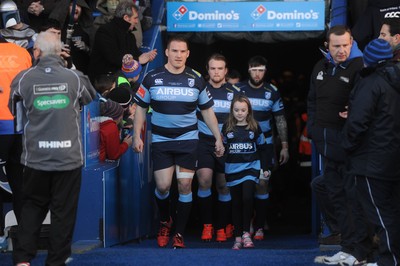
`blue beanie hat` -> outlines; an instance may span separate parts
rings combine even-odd
[[[130,54],[127,54],[123,56],[122,63],[122,67],[121,69],[124,74],[126,77],[127,78],[133,78],[137,76],[141,73],[142,68],[141,64],[137,61],[132,58],[134,57]]]
[[[382,62],[392,58],[393,56],[393,52],[391,47],[389,43],[386,41],[382,39],[374,39],[365,47],[363,55],[364,62],[366,66],[375,66]]]

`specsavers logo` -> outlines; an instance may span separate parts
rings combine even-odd
[[[62,109],[67,107],[70,101],[68,97],[65,95],[56,95],[52,96],[45,96],[37,97],[34,101],[34,107],[39,110],[47,110],[52,108],[57,109]]]

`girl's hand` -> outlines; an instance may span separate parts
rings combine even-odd
[[[271,171],[269,170],[264,171],[261,169],[260,173],[260,177],[258,177],[262,180],[264,180],[268,181],[270,179],[271,175]]]

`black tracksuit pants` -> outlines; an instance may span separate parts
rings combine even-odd
[[[21,220],[18,226],[17,238],[13,247],[13,256],[14,264],[22,262],[29,262],[36,256],[41,225],[49,209],[51,213],[51,221],[49,237],[49,245],[46,265],[65,265],[65,261],[71,254],[71,250],[72,238],[75,224],[81,181],[81,167],[68,171],[39,171],[25,166],[23,178],[23,204],[21,214]]]
[[[367,177],[365,176],[356,176],[356,187],[358,194],[359,200],[366,214],[368,221],[376,227],[379,238],[379,251],[378,266],[395,266],[400,265],[400,180],[396,181],[390,181]]]
[[[369,235],[369,230],[368,225],[365,220],[365,216],[361,211],[361,206],[357,201],[355,185],[355,178],[347,173],[345,163],[343,162],[336,162],[325,158],[324,163],[324,171],[323,176],[326,187],[328,191],[328,195],[330,202],[334,208],[334,210],[341,233],[341,241],[342,251],[348,253],[353,254],[355,246],[355,244],[364,241]]]

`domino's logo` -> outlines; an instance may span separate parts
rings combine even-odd
[[[258,20],[262,15],[264,12],[265,14],[266,9],[263,5],[259,5],[251,14],[251,16],[254,20]]]
[[[173,13],[173,17],[177,20],[181,20],[184,15],[188,12],[188,8],[187,10],[186,6],[182,5]]]

